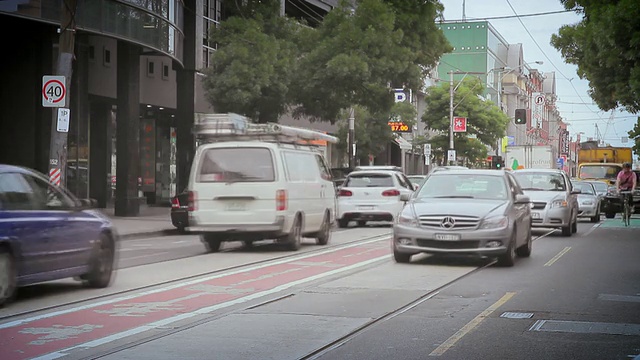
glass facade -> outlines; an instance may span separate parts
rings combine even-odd
[[[156,50],[170,56],[182,63],[184,38],[183,27],[183,17],[184,5],[181,0],[93,0],[89,1],[79,1],[76,16],[76,24],[77,28],[90,32],[103,34],[131,41]],[[28,0],[21,3],[0,1],[0,11],[11,15],[32,18],[57,24],[61,22],[61,12],[62,0],[41,1],[37,0]]]

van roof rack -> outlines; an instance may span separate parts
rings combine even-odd
[[[337,143],[339,138],[317,131],[298,127],[281,125],[276,123],[256,124],[251,122],[248,118],[238,114],[233,113],[211,114],[205,114],[197,113],[195,119],[193,132],[199,143],[205,143],[225,141],[258,141],[288,143],[300,145],[314,145],[313,142],[320,142]]]

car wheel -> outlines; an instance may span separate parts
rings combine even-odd
[[[577,233],[577,227],[578,229],[577,222],[577,215],[576,218],[575,217],[571,226],[571,233],[573,234]]]
[[[394,249],[393,253],[394,257],[394,260],[398,263],[410,263],[410,262],[412,255],[413,254],[401,253]]]
[[[201,235],[201,240],[205,245],[206,248],[208,252],[212,253],[219,252],[221,246],[222,240],[219,236],[212,234],[203,234],[205,235]]]
[[[302,233],[302,224],[300,216],[296,216],[290,232],[286,237],[285,243],[288,250],[292,251],[296,251],[300,249],[301,245]]]
[[[529,257],[531,253],[532,249],[532,233],[531,228],[529,228],[527,236],[526,243],[516,249],[516,254],[520,257]]]
[[[594,223],[598,223],[600,220],[601,215],[599,210],[598,209],[595,216],[591,218],[591,222]]]
[[[516,252],[516,229],[514,229],[513,233],[509,242],[506,253],[498,257],[498,263],[497,261],[498,266],[507,267],[511,267],[515,264]]]
[[[329,241],[331,234],[331,227],[330,216],[329,212],[326,212],[324,218],[323,223],[320,230],[317,235],[316,239],[316,243],[319,245],[327,245]]]
[[[111,237],[105,234],[101,234],[99,240],[95,245],[92,257],[90,261],[90,269],[85,277],[87,285],[92,288],[105,288],[110,284],[112,276],[115,258],[115,245]]]
[[[615,214],[617,213],[614,212],[607,212],[606,211],[605,216],[607,219],[611,219],[615,218]]]
[[[365,221],[359,220],[361,221],[357,221],[357,226],[360,227],[364,227],[366,225],[367,221]]]
[[[244,241],[243,242],[244,246],[247,247],[251,247],[253,246],[253,242],[255,241],[251,240],[246,240]]]
[[[338,223],[339,228],[347,228],[349,224],[349,220],[344,219],[340,219],[339,218]]]
[[[14,256],[5,248],[0,248],[0,306],[9,303],[13,298],[15,294],[17,281],[17,277]]]

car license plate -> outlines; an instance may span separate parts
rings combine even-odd
[[[541,218],[541,214],[537,212],[532,212],[531,214],[533,219],[539,219]]]
[[[246,211],[247,207],[245,203],[239,202],[232,202],[226,204],[226,210],[229,211]]]
[[[374,208],[374,206],[360,206],[359,205],[358,210],[373,210]]]
[[[460,240],[460,235],[458,234],[435,234],[434,236],[435,240],[442,240],[451,241]]]

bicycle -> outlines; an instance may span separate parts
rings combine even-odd
[[[630,224],[631,211],[632,205],[630,204],[630,200],[632,195],[632,191],[620,191],[620,193],[619,193],[622,198],[623,203],[622,212],[622,216],[623,222],[625,226],[629,226]]]

